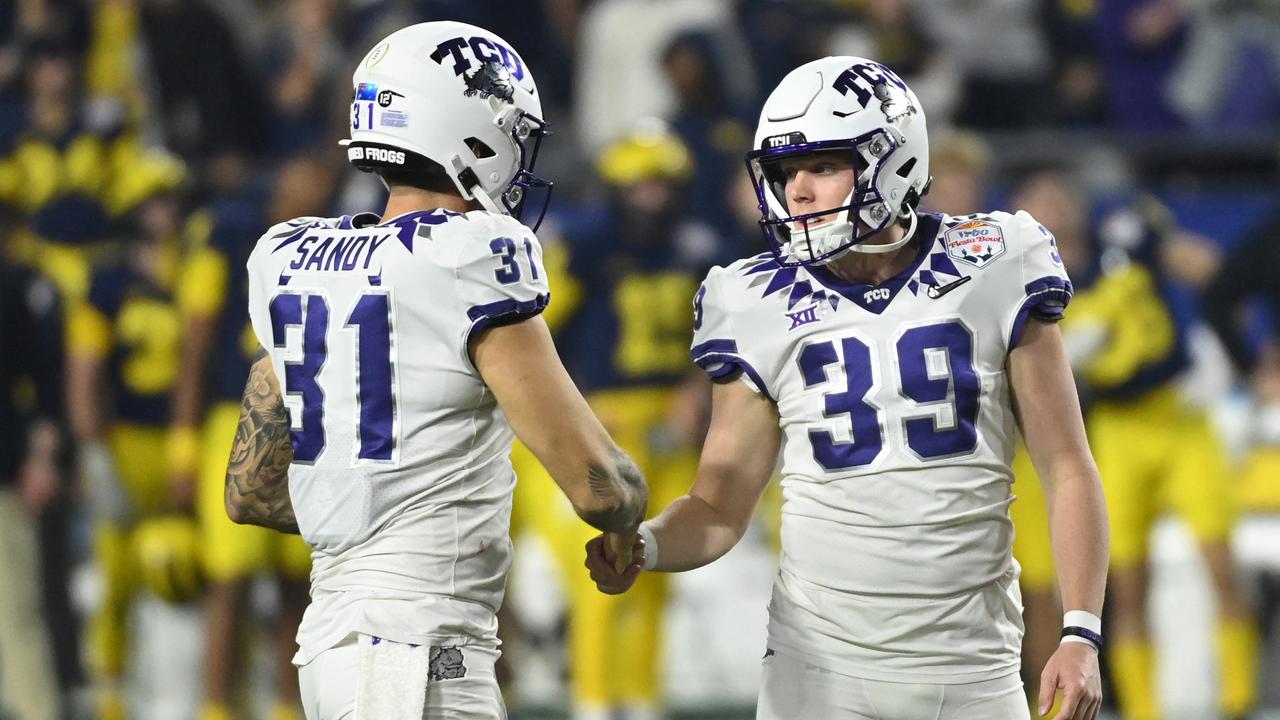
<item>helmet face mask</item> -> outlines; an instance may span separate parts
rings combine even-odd
[[[520,217],[534,190],[544,190],[538,223],[549,202],[551,182],[533,173],[542,138],[550,134],[533,77],[517,53],[502,39],[483,28],[456,22],[429,22],[403,28],[377,44],[360,63],[353,75],[351,138],[346,141],[349,162],[367,172],[389,171],[401,176],[445,177],[465,200],[477,202],[487,211]]]
[[[540,191],[541,203],[534,201],[532,206],[538,208],[537,218],[529,225],[535,231],[541,223],[549,206],[554,182],[533,173],[543,138],[552,134],[547,123],[540,118],[521,112],[515,120],[511,132],[518,151],[519,169],[501,196],[501,201],[508,214],[523,222],[523,211],[530,206],[530,196],[535,191]]]
[[[863,181],[864,174],[878,171],[879,167],[865,162],[864,155],[873,141],[886,142],[882,132],[877,131],[869,137],[795,144],[751,152],[747,158],[748,169],[762,214],[760,224],[772,251],[784,266],[790,266],[831,262],[852,250],[854,244],[885,229],[893,221],[883,209],[883,200],[875,189],[875,183]],[[853,169],[854,181],[840,204],[804,213],[791,212],[786,194],[787,180],[784,165],[787,161],[836,153],[847,154]],[[880,221],[871,227],[860,217],[865,208]]]
[[[928,186],[928,146],[923,114],[913,93],[887,67],[859,57],[828,57],[797,68],[780,83],[764,106],[756,136],[757,150],[748,153],[746,161],[761,213],[760,226],[776,259],[785,266],[829,263],[850,252],[874,253],[895,250],[909,240],[915,226],[915,205]],[[778,170],[784,160],[843,150],[851,155],[855,180],[843,204],[796,215],[788,209],[784,177]],[[901,240],[880,245],[867,242],[900,220],[907,221],[910,228]]]

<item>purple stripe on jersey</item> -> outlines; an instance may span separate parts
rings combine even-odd
[[[738,355],[712,352],[695,357],[695,364],[704,369],[712,379],[720,379],[739,371],[745,373],[752,381],[761,394],[770,400],[774,400],[760,374],[745,360]]]
[[[793,285],[788,301],[788,310],[793,309],[801,301],[814,294],[812,285],[807,280],[803,280]]]
[[[418,229],[416,224],[409,223],[399,225],[397,233],[397,238],[406,248],[411,254],[413,251],[413,241]]]
[[[411,212],[397,217],[383,224],[392,225],[398,227],[398,239],[409,251],[413,252],[414,237],[420,235],[419,230],[421,225],[431,226],[444,224],[454,218],[465,217],[460,213],[438,208],[432,210]],[[422,237],[429,237],[429,231]]]
[[[541,313],[549,304],[551,294],[545,293],[528,300],[509,299],[471,307],[466,314],[473,324],[468,332],[467,343],[481,331],[491,326],[512,323]]]
[[[764,272],[772,270],[777,270],[781,267],[775,259],[770,255],[764,255],[758,256],[748,264],[742,274],[747,275]]]
[[[699,357],[705,354],[713,352],[720,353],[738,354],[737,346],[735,341],[727,339],[714,339],[703,343],[693,346],[690,352],[692,359],[696,362]]]
[[[961,274],[948,255],[944,252],[935,252],[930,255],[930,268],[933,272],[958,276]]]
[[[761,297],[767,297],[783,289],[790,287],[795,283],[798,272],[796,268],[781,268],[771,278]]]
[[[274,253],[284,248],[289,245],[299,241],[306,235],[307,231],[315,227],[315,223],[308,224],[294,229],[285,234],[274,236],[276,237],[285,237],[280,243],[273,248],[271,252]]]
[[[1024,289],[1027,296],[1024,300],[1015,317],[1008,346],[1011,350],[1018,345],[1028,317],[1034,317],[1041,320],[1055,322],[1060,320],[1073,295],[1073,287],[1069,280],[1058,276],[1047,276],[1028,283]]]

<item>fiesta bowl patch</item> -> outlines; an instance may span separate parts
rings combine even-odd
[[[944,242],[950,257],[980,268],[1005,253],[1006,247],[1001,229],[996,224],[980,221],[967,221],[944,233]]]

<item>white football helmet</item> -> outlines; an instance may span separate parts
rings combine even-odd
[[[778,261],[788,266],[827,263],[850,251],[888,252],[908,243],[916,227],[916,206],[928,187],[928,140],[924,113],[915,95],[893,71],[878,62],[856,57],[829,57],[807,63],[789,73],[768,98],[761,113],[753,151],[747,154],[747,163],[757,194],[764,233]],[[856,180],[852,190],[841,206],[793,217],[787,207],[782,159],[816,152],[841,150],[851,152]],[[909,230],[899,242],[871,245],[864,242],[899,219],[909,220]],[[835,212],[843,213],[835,223],[818,220]]]
[[[443,171],[465,199],[478,201],[488,211],[518,216],[531,188],[542,187],[549,201],[551,182],[532,174],[541,138],[549,134],[531,71],[507,42],[483,28],[458,22],[442,21],[411,25],[390,35],[373,47],[354,71],[350,140],[344,141],[351,164],[364,171],[396,170],[410,173]]]

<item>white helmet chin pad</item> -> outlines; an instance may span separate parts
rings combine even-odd
[[[867,241],[851,242],[855,232],[854,224],[847,220],[841,220],[800,231],[793,230],[791,240],[783,245],[783,252],[799,264],[812,265],[826,264],[839,259],[851,252],[878,254],[892,252],[906,245],[911,239],[917,227],[919,216],[912,210],[908,215],[909,226],[900,239],[887,243],[875,243]]]
[[[853,57],[830,57],[805,64],[788,74],[765,102],[756,135],[756,150],[748,154],[747,163],[762,214],[761,227],[775,255],[783,265],[825,264],[849,252],[883,253],[895,250],[908,242],[916,226],[915,207],[928,185],[928,142],[924,114],[914,94],[888,67],[874,61]],[[786,158],[844,149],[852,154],[857,179],[844,205],[794,216],[787,209],[785,183],[775,164]],[[901,218],[911,223],[905,237],[887,245],[869,243]],[[840,219],[810,226],[816,220],[825,220],[838,212]]]

